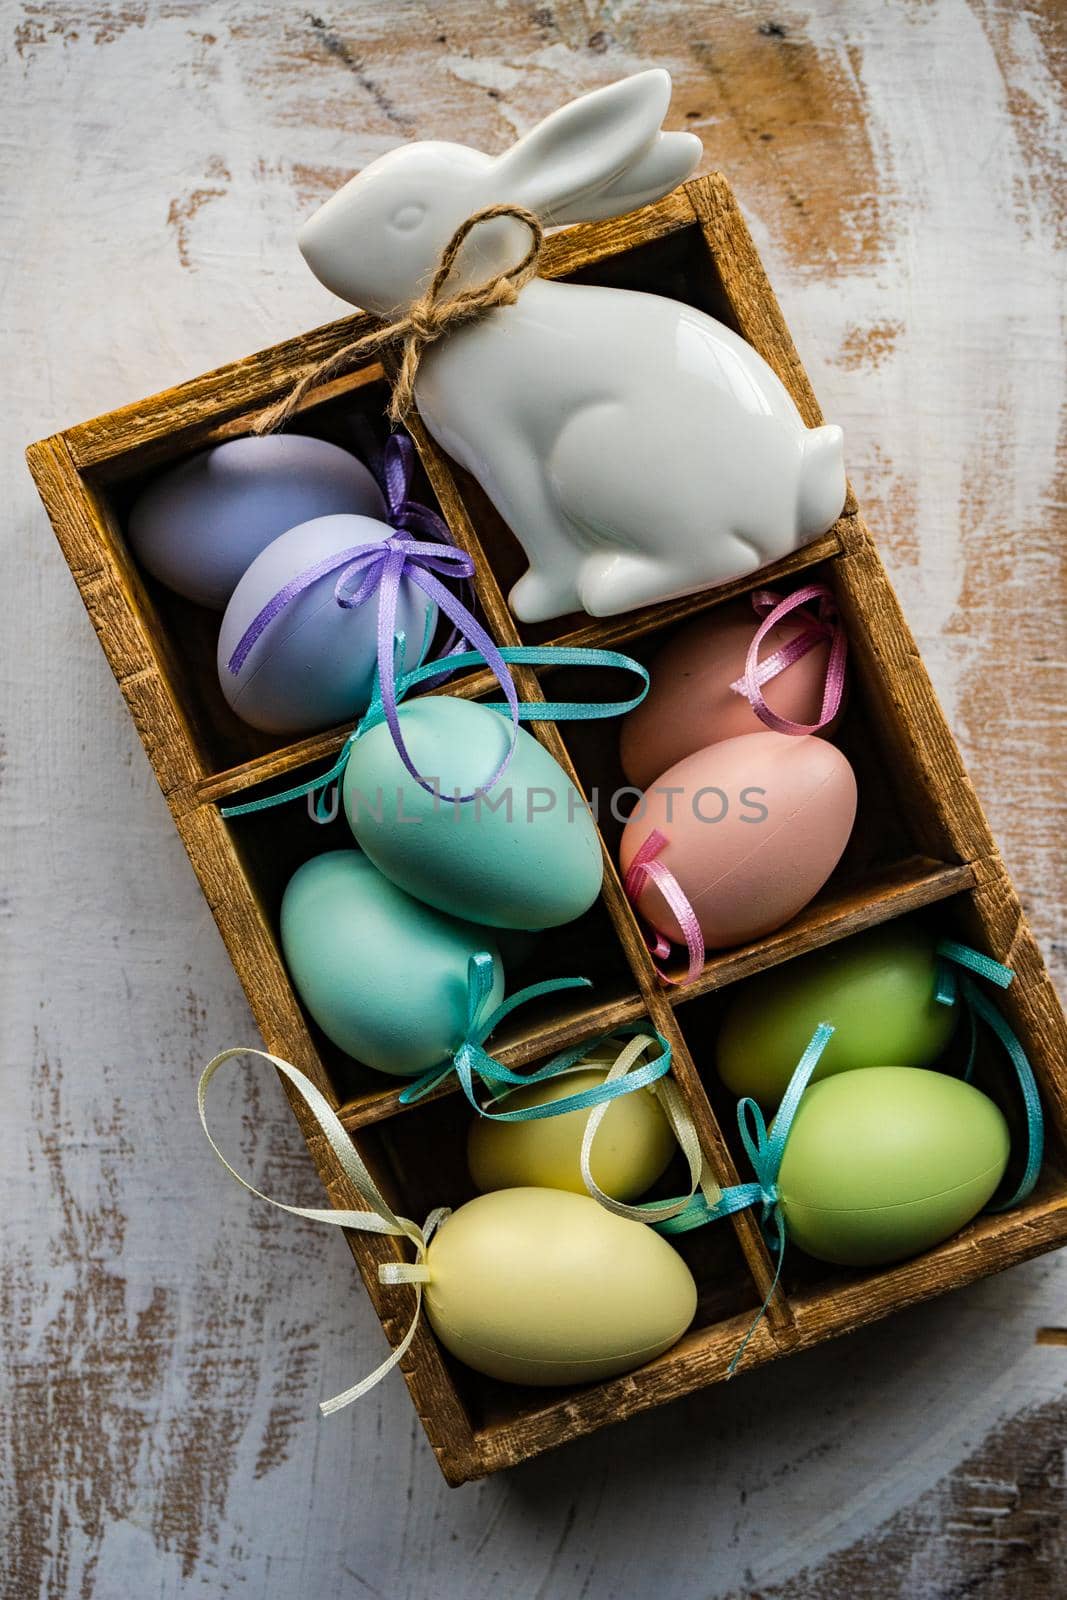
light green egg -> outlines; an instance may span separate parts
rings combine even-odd
[[[444,1061],[464,1038],[470,956],[487,950],[494,959],[493,1005],[504,996],[503,968],[491,932],[444,915],[414,899],[384,877],[366,857],[353,849],[317,855],[299,868],[287,886],[281,906],[281,943],[294,987],[322,1031],[346,1053],[380,1072],[405,1076],[417,1074]]]
[[[913,1067],[931,1066],[945,1049],[956,1023],[955,1008],[937,1003],[935,937],[908,920],[886,924],[768,970],[740,984],[725,1013],[717,1042],[717,1067],[722,1080],[734,1094],[751,1096],[767,1109],[778,1105],[793,1071],[819,1022],[831,1022],[835,1030],[821,1057],[813,1082],[840,1072],[892,1062]]]
[[[512,726],[502,715],[474,702],[434,695],[401,705],[399,715],[405,742],[416,768],[439,792],[429,794],[406,772],[384,721],[363,734],[353,745],[343,780],[343,804],[355,839],[381,872],[410,894],[444,912],[492,927],[538,930],[572,921],[588,909],[599,895],[604,867],[596,829],[579,793],[551,754],[524,729],[519,729],[511,764],[490,791],[462,804],[452,797],[472,793],[492,776],[507,752]]]
[[[918,1068],[883,1066],[837,1075],[809,1087],[803,1095],[788,1136],[778,1178],[778,1190],[788,1235],[802,1250],[824,1261],[857,1266],[880,1265],[920,1253],[958,1232],[990,1199],[1004,1174],[1011,1146],[1006,1120],[992,1100],[964,1080]]]

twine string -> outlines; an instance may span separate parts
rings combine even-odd
[[[476,211],[457,228],[442,253],[428,290],[413,302],[405,315],[365,334],[309,368],[287,394],[261,417],[254,430],[258,435],[275,431],[291,418],[309,390],[329,380],[343,370],[390,347],[401,345],[401,356],[388,407],[388,415],[394,426],[404,423],[414,403],[414,387],[419,365],[426,348],[450,331],[483,318],[491,310],[515,303],[521,290],[537,275],[544,238],[542,223],[533,212],[518,204],[497,204]],[[443,292],[464,243],[476,227],[501,217],[510,217],[526,225],[531,239],[525,254],[516,264],[486,280],[445,296]]]

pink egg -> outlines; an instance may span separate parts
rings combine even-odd
[[[820,738],[764,732],[718,742],[671,766],[646,792],[643,803],[626,824],[619,849],[623,874],[654,828],[668,840],[656,859],[670,870],[693,907],[708,948],[724,948],[751,941],[785,924],[817,894],[837,863],[848,840],[856,812],[856,782],[850,763],[839,750]],[[636,901],[641,916],[674,943],[683,939],[678,923],[655,885],[647,880]]]
[[[670,766],[713,743],[745,734],[768,731],[745,697],[729,688],[744,672],[747,649],[761,622],[747,598],[696,617],[674,633],[650,664],[651,688],[643,703],[623,720],[620,739],[620,757],[628,782],[644,789]],[[781,716],[808,726],[819,720],[829,652],[829,642],[821,642],[763,686],[765,702]],[[773,628],[760,646],[761,662],[804,631],[806,624],[792,615]]]

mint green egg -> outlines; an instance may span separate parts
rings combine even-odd
[[[924,1069],[884,1066],[837,1075],[810,1086],[804,1093],[788,1135],[778,1178],[778,1191],[788,1235],[802,1250],[824,1261],[855,1266],[880,1265],[920,1253],[956,1233],[989,1201],[1005,1171],[1011,1145],[1007,1122],[993,1101],[965,1081]]]
[[[491,999],[494,1005],[503,998],[503,971],[492,933],[429,908],[385,878],[367,858],[355,850],[339,850],[316,856],[299,867],[286,888],[281,907],[281,944],[295,989],[318,1026],[343,1051],[376,1070],[393,1075],[415,1075],[447,1059],[465,1034],[469,958],[478,951],[488,951],[494,959],[495,979]]]
[[[415,767],[438,791],[429,794],[406,772],[384,721],[356,739],[342,782],[345,813],[357,842],[382,873],[413,896],[442,911],[492,927],[537,930],[570,922],[592,906],[601,888],[603,866],[598,834],[581,797],[552,755],[524,729],[519,728],[511,763],[491,790],[461,804],[454,796],[472,794],[493,775],[507,752],[512,727],[505,717],[475,702],[434,695],[401,705],[399,715],[404,738]]]
[[[886,924],[768,970],[740,984],[725,1013],[717,1041],[717,1066],[721,1079],[734,1094],[751,1096],[767,1109],[778,1105],[795,1067],[819,1022],[830,1022],[835,1029],[813,1077],[818,1081],[839,1072],[889,1063],[915,1067],[931,1066],[945,1049],[956,1023],[956,1008],[937,1003],[935,938],[908,920]]]

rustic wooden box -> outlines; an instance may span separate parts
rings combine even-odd
[[[619,824],[602,817],[607,872],[601,901],[585,917],[546,940],[520,979],[579,973],[596,982],[588,1005],[566,996],[519,1014],[495,1043],[501,1059],[518,1067],[610,1027],[647,1018],[673,1043],[673,1074],[692,1111],[714,1174],[724,1185],[737,1181],[740,1159],[732,1104],[714,1078],[710,1047],[724,985],[903,912],[916,912],[1016,969],[1018,979],[1002,1001],[1040,1079],[1049,1127],[1049,1153],[1038,1189],[1009,1215],[985,1215],[943,1246],[886,1271],[839,1271],[789,1252],[782,1282],[745,1356],[746,1371],[1067,1241],[1067,1072],[1061,1009],[853,495],[831,533],[758,576],[759,584],[803,572],[831,583],[850,634],[852,689],[840,740],[858,771],[861,804],[852,844],[823,892],[791,925],[751,946],[713,955],[692,987],[666,990],[657,978],[621,889],[614,862]],[[286,746],[254,732],[228,713],[215,678],[216,617],[169,594],[137,569],[123,539],[124,512],[145,475],[194,450],[244,432],[302,371],[371,326],[356,315],[29,447],[30,468],[269,1048],[300,1066],[328,1096],[394,1207],[419,1220],[432,1205],[460,1203],[471,1194],[462,1156],[467,1104],[450,1090],[408,1111],[398,1106],[398,1086],[345,1059],[306,1018],[289,984],[277,943],[277,913],[283,885],[300,860],[344,840],[343,822],[319,829],[300,805],[225,822],[218,804],[316,767],[342,744],[343,728]],[[448,1482],[471,1480],[721,1378],[770,1281],[773,1267],[753,1216],[749,1212],[679,1239],[701,1292],[695,1324],[676,1347],[632,1375],[559,1393],[497,1384],[453,1363],[423,1324],[402,1367],[413,1399]],[[700,306],[736,328],[778,371],[810,425],[823,419],[728,184],[714,175],[620,221],[567,230],[547,243],[546,274],[665,292]],[[503,597],[525,564],[516,542],[473,482],[439,453],[413,422],[426,479],[459,542],[477,557],[477,601],[499,643],[611,644],[644,655],[670,624],[756,586],[752,580],[603,622],[577,616],[527,629],[515,624]],[[386,394],[380,366],[358,370],[310,394],[297,425],[342,442],[354,413],[380,418]],[[616,724],[537,725],[536,734],[585,788],[619,783]],[[412,1290],[379,1287],[377,1265],[401,1253],[395,1240],[354,1233],[348,1240],[386,1332],[395,1342],[409,1320]],[[333,1204],[358,1205],[325,1143],[293,1105]],[[474,698],[492,688],[483,672],[446,688]],[[516,670],[523,694],[539,697],[544,671]],[[566,670],[552,670],[552,696],[567,695]]]

